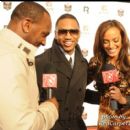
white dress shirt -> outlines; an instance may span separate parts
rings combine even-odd
[[[66,52],[60,47],[60,48],[69,62],[71,56],[72,60],[72,69],[74,65],[75,53],[75,49],[71,55],[70,55]]]

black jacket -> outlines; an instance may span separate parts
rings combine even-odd
[[[82,120],[81,116],[83,111],[83,107],[82,106],[84,101],[85,93],[87,82],[87,67],[88,63],[86,59],[82,57],[81,51],[78,45],[76,45],[75,51],[75,61],[73,71],[71,68],[69,63],[60,49],[58,44],[57,44],[55,40],[51,48],[47,50],[42,54],[36,57],[36,67],[38,80],[38,84],[40,89],[41,94],[40,96],[41,100],[47,99],[45,97],[46,91],[41,88],[42,84],[42,75],[43,73],[47,73],[45,69],[46,68],[46,64],[53,64],[56,70],[56,73],[58,77],[58,81],[57,86],[59,86],[55,89],[53,89],[53,94],[58,100],[60,104],[60,108],[59,113],[60,114],[59,119],[53,129],[54,130],[65,130],[69,128],[71,128],[73,130],[84,130],[87,128],[86,127]]]

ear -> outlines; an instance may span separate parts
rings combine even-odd
[[[24,33],[28,33],[30,30],[32,26],[32,20],[29,18],[25,18],[27,19],[23,19],[22,24],[22,29]]]

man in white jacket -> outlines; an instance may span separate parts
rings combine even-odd
[[[58,103],[55,97],[39,104],[39,93],[37,85],[34,56],[35,56],[36,47],[42,44],[44,45],[47,36],[51,30],[51,19],[49,14],[44,7],[34,2],[21,2],[14,10],[11,15],[11,19],[7,27],[7,28],[1,30],[0,33],[0,130],[49,130],[55,123],[58,118]]]

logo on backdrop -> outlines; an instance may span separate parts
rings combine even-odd
[[[124,10],[120,8],[120,9],[117,10],[118,16],[122,17],[123,15],[124,17]]]
[[[5,28],[7,28],[7,25],[2,26]]]
[[[89,32],[89,30],[88,27],[89,29],[88,25],[83,25],[83,33],[88,34]]]
[[[49,11],[53,11],[53,7],[52,2],[46,2],[45,5],[47,10]]]
[[[87,56],[88,56],[88,50],[85,48],[84,47],[81,51],[84,58]]]
[[[107,5],[102,5],[99,13],[103,14],[107,14],[108,13],[108,9]]]
[[[3,4],[3,8],[7,10],[10,10],[12,7],[12,2],[6,1],[4,1]]]
[[[64,5],[64,9],[66,12],[70,12],[72,9],[72,5],[69,3],[65,4]]]
[[[89,14],[89,7],[88,6],[84,6],[83,9],[84,12],[88,14]]]

